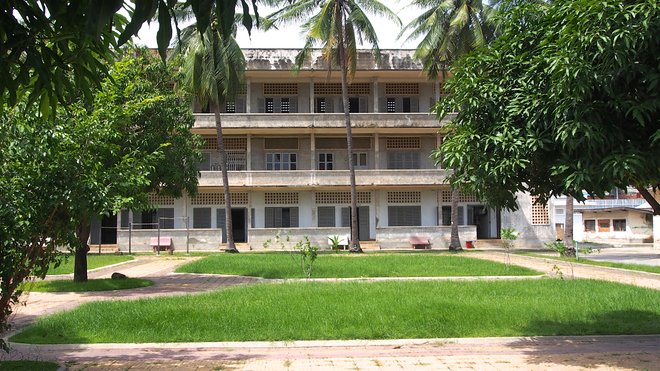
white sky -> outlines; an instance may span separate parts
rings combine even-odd
[[[239,28],[237,40],[242,48],[301,48],[304,44],[304,39],[300,34],[299,25],[292,25],[266,32],[259,30],[253,30],[250,38],[244,28]],[[375,28],[379,39],[379,45],[381,49],[393,49],[406,48],[413,49],[417,46],[416,42],[403,44],[403,40],[396,40],[401,28],[397,25],[384,19],[372,18],[371,21]],[[409,5],[410,0],[381,0],[381,2],[390,8],[401,19],[403,27],[422,12],[419,9]],[[157,23],[152,23],[151,27],[145,24],[135,40],[136,44],[154,48],[157,47],[156,40]],[[262,6],[258,9],[260,16],[265,17],[274,11]]]

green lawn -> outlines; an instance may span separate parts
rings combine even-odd
[[[38,281],[25,283],[21,286],[21,290],[35,292],[75,292],[98,291],[103,291],[129,289],[151,286],[155,282],[145,279],[128,278],[123,280],[101,279],[91,279],[86,282],[74,282],[69,280]]]
[[[660,274],[660,266],[655,266],[636,264],[632,264],[592,260],[587,258],[581,257],[577,260],[572,257],[562,257],[554,255],[549,255],[537,253],[522,252],[518,254],[530,256],[550,259],[591,265],[625,269]]]
[[[541,273],[526,268],[515,266],[507,268],[504,264],[446,253],[436,254],[409,254],[384,253],[380,254],[320,254],[314,265],[313,278],[380,277],[422,277],[445,276],[492,276],[515,275],[537,275]],[[298,255],[286,253],[242,253],[240,254],[216,254],[179,267],[176,272],[226,274],[274,278],[303,278]]]
[[[0,370],[5,371],[32,371],[36,370],[45,371],[55,371],[59,369],[59,364],[52,362],[39,361],[17,360],[12,361],[0,361]]]
[[[88,254],[87,258],[88,270],[132,260],[134,259],[131,255],[100,255]],[[74,270],[74,256],[68,256],[56,269],[52,264],[48,271],[48,275],[71,274]]]
[[[41,343],[112,343],[299,340],[312,339],[376,339],[563,335],[630,334],[660,334],[660,291],[601,281],[544,279],[519,281],[400,281],[378,282],[300,282],[239,286],[206,294],[84,304],[75,310],[47,316],[9,340],[17,342]]]

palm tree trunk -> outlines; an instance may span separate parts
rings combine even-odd
[[[342,98],[346,130],[349,173],[350,182],[351,204],[350,222],[351,224],[351,239],[349,251],[355,253],[362,253],[363,251],[360,246],[358,228],[357,201],[357,197],[355,173],[355,169],[353,161],[352,128],[350,118],[349,101],[347,83],[347,78],[348,70],[345,41],[346,40],[345,27],[342,27],[342,39],[339,45],[339,49],[341,70]]]
[[[451,194],[451,237],[450,241],[449,250],[455,251],[462,250],[459,234],[458,225],[458,205],[459,191],[456,187],[452,187]]]
[[[90,222],[85,220],[81,220],[76,228],[76,235],[78,239],[78,245],[75,250],[74,275],[73,282],[88,282],[87,265],[87,255],[89,248],[87,242],[89,238],[91,230]],[[98,238],[101,238],[100,234]]]
[[[220,111],[220,103],[219,103],[214,106],[214,113],[215,119],[218,150],[220,158],[220,165],[222,174],[225,205],[225,213],[226,245],[225,251],[232,253],[239,253],[235,245],[233,233],[233,227],[231,215],[231,197],[228,178],[227,158],[224,144]]]

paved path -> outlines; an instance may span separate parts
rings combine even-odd
[[[534,337],[530,338],[425,339],[380,341],[325,341],[209,343],[156,344],[31,345],[15,344],[9,357],[16,359],[56,360],[73,370],[109,370],[120,369],[143,370],[209,370],[213,369],[268,370],[330,369],[337,370],[395,370],[408,369],[431,370],[583,370],[657,369],[660,362],[660,335],[646,336]],[[152,296],[186,294],[206,291],[221,287],[262,281],[256,278],[212,275],[172,274],[175,267],[195,258],[165,257],[139,257],[136,261],[90,273],[90,278],[108,277],[112,272],[119,271],[131,277],[146,277],[157,282],[153,287],[109,292],[85,293],[31,293],[27,300],[29,305],[18,308],[14,323],[16,327],[21,327],[43,314],[72,308],[84,302],[100,300],[133,299]],[[512,264],[525,266],[553,275],[553,266],[558,265],[565,276],[602,279],[660,289],[660,275],[573,264],[573,268],[567,263],[546,259],[511,255]],[[503,253],[490,251],[474,253],[474,257],[503,262]]]
[[[635,271],[613,268],[596,266],[577,263],[572,263],[556,260],[511,254],[510,257],[511,264],[527,267],[542,272],[551,276],[556,276],[561,273],[565,278],[580,278],[595,279],[628,284],[660,290],[660,274]],[[505,254],[501,252],[487,251],[473,253],[469,255],[471,257],[501,262],[504,262]],[[559,267],[559,274],[555,267]]]
[[[601,248],[599,252],[595,252],[587,256],[588,260],[607,261],[631,264],[639,264],[656,266],[660,266],[660,249],[654,249],[650,243],[651,246],[647,247],[615,247]]]

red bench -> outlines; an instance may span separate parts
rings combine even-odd
[[[421,249],[431,248],[431,246],[430,241],[428,237],[418,236],[410,236],[409,241],[413,249],[414,249],[423,248]]]
[[[173,246],[172,239],[171,237],[160,237],[160,241],[158,237],[151,237],[150,240],[150,245],[151,245],[154,252],[161,251],[168,251],[169,254],[173,254],[173,250],[174,250]]]

